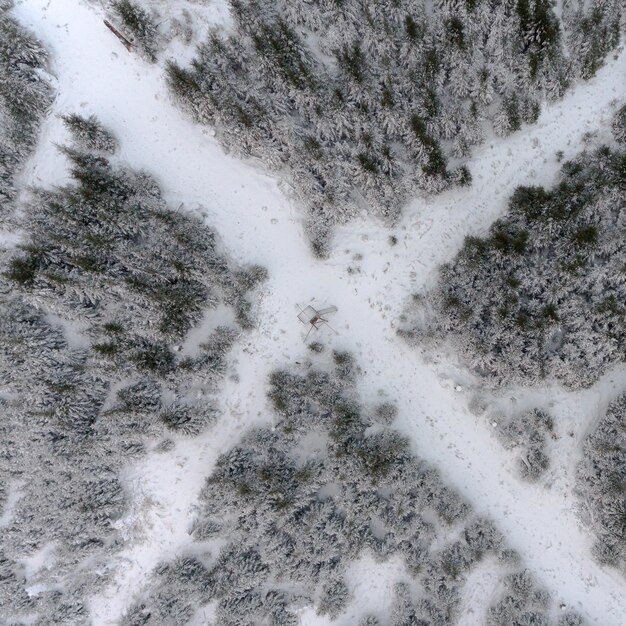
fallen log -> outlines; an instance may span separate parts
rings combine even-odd
[[[107,19],[103,19],[104,23],[116,36],[119,39],[129,52],[131,52],[132,46],[131,42],[123,35],[119,31],[116,27],[111,24]]]

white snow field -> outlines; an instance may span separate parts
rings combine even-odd
[[[569,608],[578,609],[593,625],[614,626],[626,625],[626,582],[616,572],[598,565],[590,556],[591,536],[581,527],[572,490],[573,473],[582,437],[611,397],[626,387],[625,371],[615,371],[589,390],[570,394],[557,388],[533,391],[538,398],[553,400],[559,439],[549,479],[537,485],[522,484],[516,477],[510,456],[497,444],[486,418],[473,415],[468,409],[470,376],[453,365],[426,363],[420,354],[396,336],[396,324],[407,297],[434,282],[438,265],[454,256],[467,233],[480,233],[505,210],[507,196],[519,184],[551,184],[558,170],[557,149],[570,158],[580,149],[584,134],[605,127],[626,86],[626,53],[609,60],[594,79],[571,90],[564,100],[546,107],[537,124],[503,140],[493,140],[478,148],[468,164],[474,179],[473,187],[414,199],[394,231],[399,244],[389,246],[389,229],[365,215],[339,230],[330,259],[320,261],[311,256],[298,212],[279,182],[254,163],[247,164],[229,157],[207,130],[191,123],[170,101],[160,67],[151,66],[126,51],[102,23],[102,14],[93,5],[65,0],[21,0],[14,11],[20,22],[34,30],[51,52],[52,73],[58,78],[58,97],[43,129],[40,144],[24,175],[29,184],[56,185],[64,179],[64,162],[52,145],[66,140],[58,112],[96,113],[121,142],[120,159],[154,174],[172,206],[205,211],[207,222],[217,230],[233,259],[264,264],[270,273],[258,312],[258,328],[245,336],[234,350],[233,363],[238,376],[227,379],[221,392],[222,415],[218,423],[197,439],[179,439],[173,452],[152,454],[126,472],[127,485],[134,502],[132,513],[119,524],[128,542],[112,567],[110,586],[89,602],[94,625],[116,624],[156,563],[185,551],[191,543],[187,531],[198,493],[218,454],[228,448],[252,423],[271,419],[265,397],[267,375],[276,367],[306,358],[305,329],[296,319],[299,304],[336,304],[340,310],[330,320],[338,335],[322,328],[315,338],[354,353],[363,371],[362,390],[364,400],[375,400],[383,392],[400,407],[397,424],[411,439],[416,453],[436,465],[447,481],[463,492],[477,510],[491,517],[542,584]],[[372,605],[387,606],[391,578],[403,579],[402,569],[363,558],[353,569],[355,593]],[[478,624],[497,589],[488,562],[470,576],[461,623]],[[328,623],[305,610],[301,624],[318,625]],[[524,390],[516,390],[500,400],[505,403],[524,396]],[[446,371],[457,371],[453,379],[441,374]]]

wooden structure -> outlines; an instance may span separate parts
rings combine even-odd
[[[313,306],[309,305],[303,308],[297,316],[300,322],[310,325],[310,327],[305,338],[305,342],[313,328],[317,330],[323,325],[327,325],[335,333],[337,332],[328,324],[328,320],[324,316],[330,313],[335,313],[338,309],[334,305],[317,311]]]

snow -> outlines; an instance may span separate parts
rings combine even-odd
[[[501,564],[492,556],[482,561],[469,575],[466,582],[466,593],[460,610],[461,614],[457,626],[474,626],[480,622],[493,602],[498,600],[499,594],[499,584],[501,576]]]
[[[219,326],[235,327],[235,317],[231,307],[221,304],[216,308],[205,311],[203,317],[198,325],[189,331],[184,341],[180,347],[180,356],[197,356],[200,352],[199,345],[206,341],[215,330]]]
[[[14,514],[15,509],[21,495],[21,490],[24,485],[24,482],[19,480],[15,480],[6,486],[6,497],[2,507],[0,509],[0,529],[8,526]]]
[[[20,235],[15,232],[4,230],[0,230],[0,242],[3,248],[7,249],[11,249],[16,247],[20,243],[21,239]]]
[[[55,546],[53,542],[46,544],[29,556],[22,558],[21,563],[24,569],[24,575],[27,580],[34,576],[41,570],[52,565],[55,558],[54,556]]]
[[[169,101],[161,70],[128,53],[103,25],[99,10],[89,5],[58,0],[22,0],[14,10],[20,21],[34,30],[52,52],[52,72],[57,76],[59,95],[43,128],[40,146],[24,173],[31,184],[58,185],[66,178],[63,159],[52,146],[66,140],[58,113],[96,113],[121,141],[120,159],[155,174],[171,206],[199,212],[220,234],[227,251],[240,262],[265,264],[270,273],[258,311],[258,328],[241,338],[231,359],[238,375],[225,380],[220,395],[221,417],[216,426],[195,439],[178,439],[172,452],[151,454],[126,472],[126,485],[134,503],[130,515],[119,523],[128,542],[112,563],[113,584],[91,599],[90,608],[94,625],[114,624],[130,604],[155,564],[181,552],[189,542],[188,528],[198,493],[219,454],[233,444],[251,424],[272,418],[266,405],[264,380],[273,369],[305,358],[304,327],[297,319],[300,302],[329,302],[339,306],[331,321],[339,336],[326,327],[312,333],[313,338],[354,353],[364,373],[360,390],[367,401],[379,401],[382,389],[399,407],[397,427],[410,436],[416,453],[438,466],[446,480],[461,490],[477,509],[493,519],[539,580],[569,607],[580,610],[593,625],[620,626],[626,614],[626,582],[615,572],[597,565],[590,556],[590,535],[581,528],[571,490],[573,470],[582,437],[596,417],[606,391],[626,387],[622,370],[587,391],[571,395],[559,390],[543,390],[565,406],[556,417],[561,443],[554,449],[569,455],[554,465],[551,488],[519,482],[487,419],[468,410],[468,380],[451,380],[441,375],[441,364],[430,364],[396,336],[396,321],[409,295],[434,284],[438,266],[453,256],[467,234],[481,233],[504,211],[507,197],[518,184],[551,184],[560,166],[553,155],[560,149],[568,159],[578,151],[584,134],[607,124],[626,83],[626,55],[623,51],[589,82],[574,88],[564,100],[546,107],[538,123],[504,140],[492,140],[476,150],[468,165],[475,180],[472,188],[415,198],[394,230],[399,245],[389,246],[389,230],[365,215],[338,230],[331,258],[317,261],[309,252],[299,212],[282,192],[280,183],[253,165],[226,156],[209,131],[193,124]],[[384,605],[389,589],[377,572],[383,567],[363,559],[354,572],[355,580],[374,581],[365,593]],[[302,625],[327,623],[307,613],[302,615]],[[480,579],[476,584],[489,588],[488,572]],[[571,424],[575,437],[562,436]],[[361,271],[347,273],[356,263]],[[468,591],[474,598],[479,586]]]
[[[402,582],[411,584],[411,577],[406,571],[401,559],[396,556],[383,563],[378,562],[371,554],[365,554],[351,565],[347,572],[346,578],[348,582],[350,597],[346,610],[335,622],[326,617],[317,616],[314,610],[308,607],[300,612],[301,626],[329,626],[333,624],[340,626],[356,625],[360,618],[366,615],[373,615],[383,619],[392,612],[393,590],[395,584]]]

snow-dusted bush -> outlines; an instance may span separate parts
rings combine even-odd
[[[201,559],[196,556],[182,556],[172,562],[159,564],[156,568],[153,576],[156,601],[148,607],[142,603],[136,604],[129,609],[121,621],[125,626],[140,626],[157,623],[163,626],[176,626],[188,623],[194,613],[194,606],[206,604],[213,595],[214,577]]]
[[[32,611],[34,603],[30,596],[24,588],[22,577],[19,574],[19,567],[15,560],[7,558],[3,551],[0,550],[0,586],[0,616],[5,623],[9,623],[11,616],[20,613],[25,615]]]
[[[254,265],[246,268],[235,273],[235,279],[244,291],[249,291],[253,289],[263,282],[268,279],[268,274],[267,269],[262,266]]]
[[[321,595],[318,602],[317,611],[318,615],[326,615],[331,619],[335,619],[343,612],[347,605],[350,596],[349,591],[345,583],[342,579],[336,580],[332,579],[323,584]]]
[[[497,552],[501,553],[505,551],[504,543],[504,539],[502,535],[490,520],[483,518],[477,518],[465,528],[463,534],[465,542],[473,554],[473,560],[479,560],[485,554],[492,552]]]
[[[147,60],[152,62],[158,59],[170,42],[175,41],[182,45],[191,45],[206,34],[207,22],[214,25],[216,16],[215,12],[207,9],[207,2],[188,2],[176,3],[169,0],[132,0],[128,2],[109,2],[112,19],[126,37],[139,47],[139,51]],[[143,49],[144,44],[147,49]]]
[[[319,354],[323,352],[325,349],[325,345],[318,341],[314,341],[309,343],[307,347],[311,352],[315,354]]]
[[[388,425],[392,423],[396,417],[398,412],[397,406],[390,402],[384,402],[376,407],[374,412],[374,416],[376,420]]]
[[[146,413],[151,413],[157,411],[161,408],[161,387],[156,381],[148,379],[142,379],[118,390],[116,395],[119,402],[119,409],[123,411],[137,413],[141,414]]]
[[[531,444],[525,451],[518,461],[518,469],[521,477],[531,482],[536,482],[547,469],[549,465],[549,460],[541,444]]]
[[[576,159],[563,165],[559,182],[551,189],[536,187],[518,187],[511,197],[507,215],[493,223],[486,238],[468,237],[456,259],[441,268],[439,284],[429,297],[413,299],[401,333],[411,341],[426,342],[448,339],[477,372],[495,384],[532,383],[553,378],[572,388],[591,384],[611,365],[624,361],[626,353],[626,274],[624,270],[626,243],[623,233],[626,222],[624,186],[626,181],[625,152],[604,146],[592,152],[580,154]],[[539,451],[534,451],[535,467],[540,469],[544,462]]]
[[[40,123],[53,98],[53,91],[44,73],[47,62],[47,53],[40,43],[8,14],[9,4],[3,2],[0,6],[0,220],[12,214],[12,202],[17,192],[15,177],[36,144]]]
[[[71,133],[73,140],[78,147],[84,150],[112,153],[117,149],[117,141],[111,132],[104,128],[97,118],[93,115],[86,117],[81,116],[77,114],[69,114],[62,117],[63,121],[65,125]]]
[[[498,428],[496,432],[505,447],[509,449],[521,449],[517,464],[520,475],[531,482],[537,481],[550,464],[545,451],[546,437],[553,435],[553,426],[551,417],[544,411],[539,409],[532,409],[521,413],[516,413],[510,416],[502,416],[498,418]]]
[[[165,407],[160,414],[160,419],[168,429],[187,435],[196,435],[206,428],[207,424],[214,420],[215,416],[215,408],[210,404],[206,404],[202,406],[196,406],[180,402],[175,402]]]
[[[577,613],[568,611],[559,617],[557,624],[557,626],[587,626],[587,622]]]
[[[501,626],[505,624],[513,626],[549,626],[550,622],[548,615],[550,597],[545,590],[538,587],[533,577],[528,570],[521,570],[506,577],[504,581],[505,588],[499,599],[489,608],[486,622],[486,626]]]
[[[551,616],[555,609],[549,593],[543,588],[539,586],[530,572],[525,569],[514,572],[504,578],[504,589],[497,601],[492,604],[488,610],[485,626],[553,626],[586,626],[585,620],[576,612],[569,610],[562,614],[556,620]]]
[[[596,428],[585,441],[583,448],[584,457],[578,468],[577,475],[583,513],[596,537],[594,548],[595,555],[602,562],[616,567],[626,574],[626,493],[624,487],[626,483],[626,396],[621,396],[610,405],[605,416],[601,419]]]
[[[417,611],[411,597],[411,593],[408,585],[404,583],[400,583],[395,586],[394,591],[394,601],[390,623],[391,626],[404,626],[407,624],[420,624],[417,615]]]

